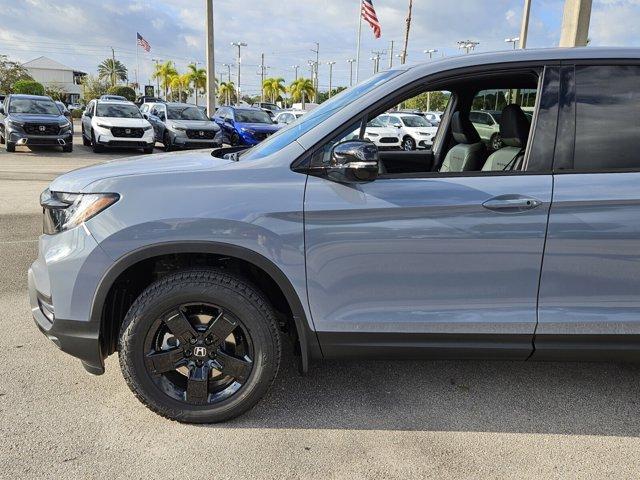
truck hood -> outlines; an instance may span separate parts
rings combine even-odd
[[[212,121],[204,120],[168,120],[167,125],[177,126],[180,127],[190,129],[215,130],[219,130],[220,127]]]
[[[282,127],[277,124],[256,123],[252,123],[236,122],[236,128],[242,128],[255,131],[255,132],[259,132],[274,133]]]
[[[23,114],[11,113],[7,118],[13,121],[30,123],[66,123],[67,119],[62,115],[38,114]]]
[[[108,117],[94,117],[94,122],[103,125],[110,127],[138,128],[142,128],[150,126],[150,123],[146,119],[142,118],[130,118]]]
[[[213,158],[207,150],[195,151],[179,152],[148,156],[133,157],[129,159],[111,161],[97,165],[74,170],[54,179],[49,188],[53,191],[75,193],[87,192],[91,189],[85,190],[88,186],[97,181],[112,177],[184,172],[210,169],[234,162],[232,160]]]

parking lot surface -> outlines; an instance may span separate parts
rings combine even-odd
[[[60,352],[38,332],[30,316],[26,287],[26,271],[36,254],[42,219],[37,197],[52,178],[68,170],[137,153],[129,152],[94,154],[77,137],[73,154],[43,150],[34,152],[21,148],[13,155],[0,148],[0,403],[0,478],[243,478],[477,478],[481,477],[556,478],[637,478],[640,466],[640,366],[631,364],[456,362],[399,362],[317,363],[305,378],[298,376],[288,355],[270,393],[249,413],[226,424],[205,426],[182,425],[156,416],[136,400],[121,377],[116,355],[108,358],[106,374],[96,378],[85,373],[78,361]]]

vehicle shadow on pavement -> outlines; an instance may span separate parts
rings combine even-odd
[[[450,361],[397,361],[327,362],[313,364],[307,377],[299,376],[294,366],[294,358],[284,358],[280,372],[269,394],[251,411],[237,419],[215,427],[393,430],[440,431],[462,431],[625,436],[640,436],[640,365],[609,363],[577,363]]]

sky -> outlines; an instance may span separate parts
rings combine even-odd
[[[18,61],[26,61],[44,55],[78,70],[94,74],[100,62],[110,56],[113,46],[116,57],[128,66],[130,78],[134,80],[139,64],[139,81],[147,83],[153,67],[153,59],[174,61],[179,70],[185,70],[188,63],[205,61],[205,0],[6,0],[0,0],[2,27],[0,31],[0,53]],[[349,86],[349,58],[355,58],[359,0],[214,0],[216,77],[227,80],[228,68],[222,64],[232,64],[232,80],[235,81],[237,49],[229,43],[241,41],[249,45],[242,49],[242,93],[255,94],[259,92],[260,56],[264,53],[268,76],[283,77],[289,84],[295,76],[292,65],[300,65],[299,75],[309,77],[308,61],[315,58],[315,42],[320,44],[320,89],[327,89],[329,81],[328,61],[333,61],[333,85]],[[462,40],[480,41],[477,50],[483,52],[513,48],[503,40],[519,34],[524,0],[415,0],[407,60],[411,63],[426,61],[425,49],[438,49],[437,55],[460,55],[456,42]],[[590,35],[591,45],[640,46],[640,36],[636,34],[640,19],[640,0],[593,0]],[[381,38],[376,40],[367,24],[362,25],[360,80],[373,73],[372,51],[387,52],[381,58],[381,66],[388,67],[390,42],[394,41],[394,54],[399,53],[403,39],[408,0],[373,0],[383,30]],[[564,0],[532,0],[528,47],[555,47],[558,43]],[[140,32],[152,46],[150,54],[136,47],[136,32]]]

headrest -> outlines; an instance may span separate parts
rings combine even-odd
[[[452,131],[454,139],[457,143],[468,144],[480,143],[480,136],[467,116],[462,116],[458,110],[452,115]]]
[[[500,132],[504,145],[512,147],[525,148],[529,136],[530,124],[529,120],[519,105],[515,104],[510,104],[502,110],[500,122]]]

